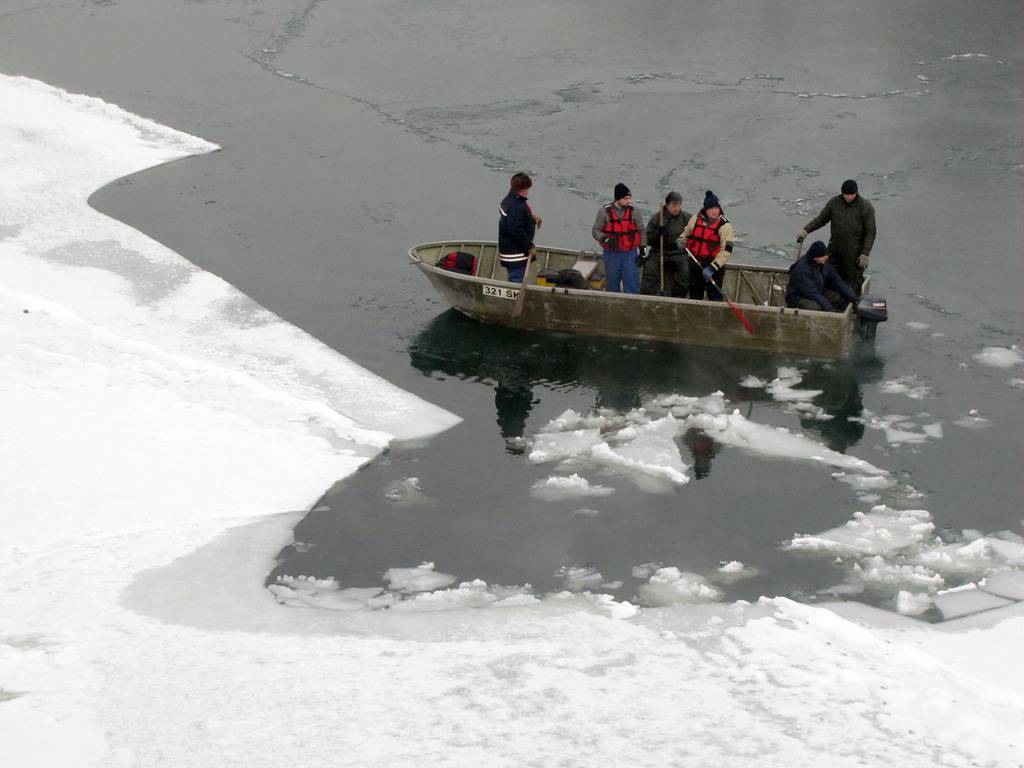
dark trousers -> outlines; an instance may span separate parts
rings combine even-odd
[[[864,274],[864,270],[856,264],[860,254],[846,254],[844,253],[837,256],[830,254],[829,263],[836,271],[839,275],[851,288],[858,297],[860,297]]]
[[[683,298],[688,297],[689,281],[689,272],[686,262],[688,258],[683,254],[666,254],[664,258],[665,265],[664,286],[664,292],[672,297]],[[656,295],[662,290],[661,269],[661,260],[660,255],[656,252],[651,254],[643,270],[640,293],[648,295]]]
[[[825,297],[832,305],[833,311],[840,312],[844,311],[848,303],[846,299],[836,291],[827,289],[822,292]],[[825,311],[815,300],[800,297],[793,308],[819,311]]]
[[[706,298],[713,301],[724,301],[724,295],[703,278],[703,268],[690,259],[688,264],[689,278],[689,298],[702,300]],[[714,272],[712,278],[717,285],[721,286],[725,271],[724,266]]]

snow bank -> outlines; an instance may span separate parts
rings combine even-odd
[[[217,147],[88,97],[72,95],[33,80],[0,75],[0,139],[5,163],[0,189],[0,421],[4,426],[0,462],[10,470],[0,475],[0,593],[4,616],[0,642],[0,687],[19,693],[0,708],[5,756],[23,755],[20,764],[111,765],[101,712],[125,685],[105,659],[137,656],[141,619],[118,606],[118,594],[140,571],[165,564],[247,519],[307,507],[336,480],[352,472],[395,438],[424,437],[457,422],[457,418],[376,377],[260,307],[234,288],[143,235],[91,209],[85,201],[97,188],[125,174]],[[275,541],[285,541],[294,517],[275,517]],[[265,568],[275,545],[267,539],[256,556]]]

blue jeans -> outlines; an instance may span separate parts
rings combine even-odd
[[[638,251],[634,249],[626,252],[604,249],[603,257],[607,281],[606,290],[610,292],[619,292],[637,294],[640,289],[640,273],[637,264]]]
[[[523,279],[529,260],[522,260],[520,261],[510,262],[502,261],[502,266],[506,267],[508,275],[508,281],[515,283],[522,283]]]

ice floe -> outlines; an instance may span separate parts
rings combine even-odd
[[[919,376],[915,375],[906,375],[884,381],[880,386],[880,390],[886,394],[903,394],[912,399],[923,399],[932,396],[933,392],[932,388],[923,382]]]
[[[722,561],[715,574],[714,580],[721,583],[730,584],[744,579],[751,578],[759,574],[759,569],[745,565],[742,561],[733,560],[731,561]]]
[[[603,497],[614,493],[614,488],[600,485],[592,485],[586,478],[574,473],[567,476],[551,476],[536,482],[531,488],[531,493],[541,499],[551,501],[581,497]]]
[[[560,469],[572,471],[577,480],[548,480],[535,485],[535,493],[556,492],[547,485],[562,484],[565,488],[591,486],[582,473],[587,469],[604,469],[629,477],[642,489],[651,492],[665,492],[685,485],[690,481],[689,466],[681,457],[678,438],[691,430],[699,430],[716,442],[768,458],[810,461],[864,475],[885,476],[887,472],[862,459],[833,451],[815,440],[782,427],[768,426],[751,421],[735,410],[728,414],[728,404],[720,391],[704,397],[671,395],[653,398],[645,407],[620,415],[604,412],[584,416],[571,410],[550,421],[529,439],[529,460],[536,464],[559,462]],[[805,417],[824,419],[832,418],[804,399],[816,395],[816,390],[794,390],[793,384],[799,383],[801,374],[795,368],[780,368],[772,391]],[[929,436],[920,432],[919,440]]]
[[[826,591],[840,595],[870,595],[890,603],[898,612],[910,615],[923,613],[934,605],[946,619],[983,609],[994,602],[984,595],[939,599],[940,595],[961,591],[992,582],[991,594],[1008,599],[1024,599],[1024,537],[1007,530],[987,537],[976,531],[964,530],[951,542],[947,531],[942,538],[936,533],[930,513],[924,510],[896,510],[880,504],[866,513],[859,512],[844,525],[815,534],[799,534],[784,546],[787,550],[838,559],[837,564],[845,570],[845,580]]]
[[[456,578],[449,574],[441,573],[436,571],[434,562],[423,562],[418,566],[410,568],[406,567],[399,567],[388,569],[384,574],[384,579],[388,584],[390,589],[402,592],[423,592],[435,590],[446,587],[455,582]]]
[[[924,424],[918,424],[914,417],[900,414],[890,414],[879,416],[865,408],[858,419],[868,428],[883,432],[887,443],[894,446],[905,444],[920,444],[932,439],[940,439],[943,434],[941,422],[931,421]]]
[[[597,590],[605,580],[601,573],[591,565],[572,565],[561,567],[554,575],[562,579],[566,589],[574,592],[586,590]]]
[[[925,510],[896,510],[882,505],[872,508],[869,513],[857,512],[852,519],[842,526],[814,534],[798,534],[786,546],[788,550],[823,552],[839,555],[889,555],[927,539],[934,529],[930,513]]]
[[[409,505],[422,502],[426,499],[418,477],[408,477],[394,481],[387,486],[384,492],[385,499],[399,505]]]
[[[966,415],[954,420],[953,423],[956,425],[966,429],[984,429],[992,426],[992,422],[987,418],[980,415],[976,409],[971,409]]]
[[[712,602],[722,599],[723,593],[718,588],[709,583],[705,577],[671,566],[657,569],[649,578],[648,582],[639,586],[637,592],[639,601],[646,606],[666,606],[679,604]]]
[[[1016,345],[1009,347],[985,347],[981,352],[974,355],[974,359],[978,362],[988,366],[1007,369],[1024,363],[1024,355]]]

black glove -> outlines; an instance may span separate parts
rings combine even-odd
[[[648,259],[645,246],[638,249],[638,255],[636,259],[636,265],[639,267],[643,267],[646,263]]]

